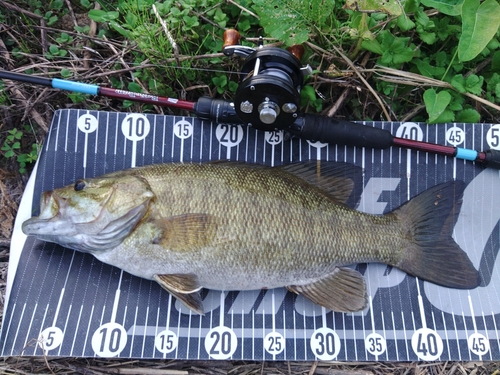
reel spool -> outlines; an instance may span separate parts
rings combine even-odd
[[[246,58],[241,69],[241,73],[244,77],[239,85],[234,98],[234,108],[240,120],[244,123],[257,129],[269,131],[285,129],[292,125],[299,115],[300,101],[300,91],[303,84],[303,77],[304,69],[299,60],[303,52],[303,47],[295,45],[295,50],[290,51],[274,47],[265,47],[261,45],[256,49],[235,45],[240,40],[236,30],[227,30],[224,34],[224,54],[229,55],[236,54]]]

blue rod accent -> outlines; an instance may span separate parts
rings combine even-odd
[[[456,150],[456,158],[468,160],[473,161],[475,161],[478,155],[478,152],[474,150],[466,149],[457,147]]]
[[[55,88],[70,91],[93,95],[99,95],[99,86],[77,82],[65,80],[54,78],[52,81],[52,87]]]

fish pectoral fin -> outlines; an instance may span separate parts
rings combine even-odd
[[[173,251],[190,251],[210,244],[216,233],[218,226],[216,218],[214,215],[199,213],[188,213],[155,220],[156,226],[160,228],[161,236],[156,242],[166,248]]]
[[[367,301],[366,287],[364,279],[358,271],[348,268],[337,268],[331,273],[321,279],[312,283],[303,285],[295,285],[287,286],[288,290],[301,295],[315,303],[328,309],[339,312],[353,312],[361,310],[366,307]]]
[[[200,286],[196,275],[190,274],[167,274],[163,275],[155,274],[154,278],[162,288],[166,290],[183,303],[190,309],[199,314],[204,315],[203,305],[200,293],[202,286]]]

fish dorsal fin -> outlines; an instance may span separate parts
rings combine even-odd
[[[204,316],[203,304],[201,299],[200,290],[203,288],[199,284],[198,278],[192,274],[169,274],[161,275],[157,274],[153,276],[156,282],[157,281],[159,285],[183,303],[190,309],[199,314]]]
[[[367,298],[366,287],[364,279],[358,271],[348,268],[336,268],[332,273],[321,279],[312,283],[304,285],[295,285],[287,286],[288,290],[301,295],[315,303],[328,309],[339,312],[353,312],[361,310],[367,305]]]
[[[209,214],[197,213],[188,213],[155,220],[154,223],[160,229],[161,237],[156,239],[156,243],[172,251],[190,251],[208,245],[213,239],[216,233],[218,226],[217,221],[215,216]]]
[[[283,170],[294,175],[315,186],[328,194],[338,202],[346,204],[352,193],[354,188],[354,182],[361,173],[361,169],[351,164],[338,162],[310,161],[311,162],[300,163],[279,167]]]

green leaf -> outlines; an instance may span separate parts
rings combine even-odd
[[[389,32],[391,31],[385,30],[379,34],[379,38],[381,41],[381,45],[383,53],[380,62],[383,65],[390,66],[394,65],[397,66],[405,62],[411,61],[415,54],[413,48],[407,46],[409,38],[396,37]]]
[[[455,121],[455,112],[454,112],[451,110],[447,109],[443,111],[443,113],[432,123],[449,123]]]
[[[64,4],[63,0],[55,0],[50,3],[50,7],[48,8],[56,10],[61,10]]]
[[[371,52],[381,55],[384,53],[384,50],[379,42],[375,39],[375,40],[366,39],[362,41],[361,47]]]
[[[89,0],[80,0],[80,4],[85,8],[87,8],[87,9],[91,7],[91,4]]]
[[[450,83],[451,83],[451,85],[461,93],[465,93],[466,91],[465,79],[464,79],[463,75],[459,74],[453,77]]]
[[[465,0],[421,0],[421,4],[422,4],[428,7],[434,8],[438,10],[442,13],[452,16],[459,16],[462,12],[462,5]]]
[[[403,9],[399,1],[395,0],[346,0],[344,8],[365,13],[380,13],[380,12],[395,16],[399,16],[403,14]]]
[[[54,55],[55,55],[59,54],[59,50],[58,46],[57,46],[53,44],[52,43],[49,47],[49,52]]]
[[[445,71],[445,68],[432,66],[429,62],[429,61],[417,59],[414,59],[413,62],[421,74],[425,76],[433,78],[434,77],[442,77]]]
[[[460,61],[470,61],[480,54],[497,32],[500,25],[500,5],[497,0],[486,0],[480,4],[480,0],[464,0],[462,11],[462,34],[459,41],[458,50],[458,56]]]
[[[479,113],[475,110],[471,108],[469,108],[457,113],[456,117],[456,121],[458,122],[469,123],[477,123],[479,122],[481,117]]]
[[[319,25],[324,25],[326,21],[332,13],[334,5],[334,1],[328,0],[311,0],[307,1],[297,0],[254,0],[253,8],[260,18],[260,24],[264,28],[266,36],[275,38],[285,43],[286,46],[303,43],[308,40],[309,33],[316,33]]]
[[[106,11],[94,9],[89,11],[88,16],[93,20],[97,22],[108,22],[112,20],[115,20],[119,18],[119,12],[115,11]]]
[[[225,88],[227,85],[228,80],[226,75],[219,75],[221,76],[216,76],[212,78],[212,81],[215,85],[219,94],[220,94],[224,93],[225,89]]]
[[[128,90],[130,91],[139,93],[142,92],[142,88],[138,83],[134,82],[130,82],[128,85]]]
[[[437,40],[437,38],[436,34],[432,32],[427,32],[423,31],[418,33],[422,41],[427,44],[430,45],[434,44]]]
[[[484,81],[484,77],[480,76],[480,77],[474,74],[470,74],[466,79],[466,91],[476,95],[481,95],[482,91],[482,86]]]
[[[451,95],[446,91],[442,91],[438,93],[433,89],[427,89],[424,93],[423,97],[427,112],[429,116],[428,123],[436,123],[436,121],[443,113],[448,106],[451,100]]]
[[[405,14],[401,14],[397,19],[397,24],[399,28],[403,31],[407,31],[412,29],[415,27],[415,23]]]
[[[68,78],[72,76],[72,74],[70,70],[66,68],[62,68],[64,69],[61,69],[61,73],[60,73],[63,78]]]

